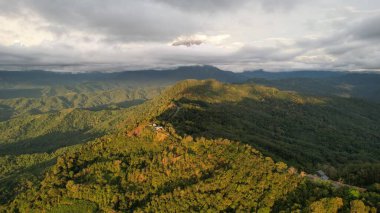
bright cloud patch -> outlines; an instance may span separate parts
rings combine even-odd
[[[219,35],[211,36],[200,34],[194,34],[196,35],[186,36],[181,36],[177,38],[172,42],[172,46],[181,46],[181,45],[189,47],[195,45],[200,45],[204,43],[206,43],[214,45],[219,45],[223,44],[223,40],[224,41],[231,36],[230,35],[222,34],[224,35]]]

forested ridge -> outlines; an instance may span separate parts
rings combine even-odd
[[[0,126],[0,210],[7,212],[90,212],[161,211],[170,212],[227,211],[282,212],[375,212],[380,208],[380,158],[379,142],[380,116],[379,104],[375,101],[309,93],[286,92],[272,87],[262,86],[255,82],[232,84],[219,82],[215,80],[185,80],[162,91],[170,82],[136,86],[120,81],[83,83],[79,80],[73,84],[46,86],[36,96],[22,97],[16,92],[13,96],[1,99],[5,103],[17,103],[1,109],[13,111],[12,116],[4,116]],[[333,182],[307,178],[307,173],[314,174],[318,170],[323,170],[331,179],[347,184],[338,186]],[[18,82],[19,86],[25,88],[25,82]],[[364,191],[349,185],[363,187]]]
[[[317,97],[300,95],[293,92],[284,92],[270,87],[266,87],[254,84],[225,84],[215,81],[207,81],[188,88],[180,98],[174,101],[177,107],[169,109],[158,118],[166,125],[173,127],[178,134],[196,137],[217,138],[225,138],[249,144],[277,160],[281,160],[306,171],[311,172],[322,169],[335,179],[341,179],[346,183],[362,185],[369,185],[379,181],[380,139],[380,109],[379,104],[356,99],[350,99],[334,97]],[[174,111],[178,111],[175,117],[170,116]]]
[[[125,109],[107,109],[98,111],[78,110],[66,112],[60,126],[45,131],[56,131],[71,127],[99,134],[86,138],[87,143],[65,148],[55,148],[53,152],[25,153],[16,156],[2,156],[1,161],[10,163],[12,167],[5,166],[2,176],[11,177],[13,170],[22,172],[29,169],[24,178],[15,184],[16,193],[9,189],[3,198],[3,211],[38,211],[45,210],[55,212],[144,211],[217,211],[288,212],[300,211],[305,212],[364,212],[368,211],[375,212],[380,200],[378,180],[378,144],[379,112],[378,104],[365,102],[361,100],[306,96],[254,84],[224,84],[214,80],[197,81],[188,80],[179,83],[154,98],[139,105]],[[366,191],[359,191],[355,188],[334,186],[331,182],[310,180],[302,171],[313,173],[317,169],[323,169],[333,178],[350,184],[368,187]],[[157,129],[152,124],[163,126],[163,130]],[[67,136],[69,140],[79,138]]]

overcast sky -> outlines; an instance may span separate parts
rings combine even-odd
[[[375,0],[198,0],[21,0],[0,0],[0,69],[36,69],[82,71],[111,71],[148,68],[162,68],[182,65],[207,64],[234,71],[258,69],[275,70],[314,69],[353,70],[380,70],[380,1]]]

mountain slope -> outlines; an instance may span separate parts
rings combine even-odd
[[[114,209],[120,211],[132,210],[141,211],[200,211],[206,209],[217,211],[237,209],[255,211],[272,207],[275,200],[281,197],[298,185],[301,179],[296,175],[289,172],[284,164],[276,164],[268,158],[263,158],[259,153],[248,146],[244,146],[224,140],[208,140],[202,139],[194,140],[190,138],[178,139],[170,137],[163,141],[156,140],[154,131],[148,128],[143,131],[139,137],[105,137],[85,146],[77,152],[64,155],[58,159],[57,163],[46,176],[38,191],[31,191],[20,198],[19,202],[24,202],[21,198],[28,200],[26,208],[47,208],[51,205],[58,209],[70,203],[62,200],[69,200],[78,199],[91,201],[104,211]],[[82,208],[74,204],[74,208]]]
[[[125,109],[109,109],[97,111],[80,109],[72,109],[62,110],[58,112],[46,113],[35,115],[23,115],[0,123],[0,198],[1,203],[9,202],[17,194],[24,189],[26,185],[30,185],[29,180],[33,180],[32,183],[38,183],[45,170],[53,165],[57,157],[67,151],[74,150],[81,144],[85,143],[106,134],[121,132],[135,128],[136,124],[146,122],[166,110],[170,104],[173,97],[187,85],[185,83],[175,86],[160,96],[143,104]]]
[[[176,106],[168,110],[158,118],[165,126],[171,126],[179,134],[183,136],[190,135],[194,137],[204,137],[212,139],[219,138],[225,138],[249,144],[277,160],[282,160],[310,172],[316,169],[330,170],[328,174],[338,179],[343,174],[346,167],[352,169],[362,167],[364,163],[371,163],[373,167],[366,168],[372,171],[373,175],[363,174],[367,177],[354,178],[361,180],[361,184],[367,184],[377,180],[379,176],[380,150],[380,108],[378,104],[353,99],[331,98],[319,98],[304,96],[289,92],[283,92],[273,88],[260,86],[253,84],[243,84],[239,85],[225,84],[215,81],[200,81],[183,92],[182,96],[174,101]],[[346,177],[348,181],[354,181]]]
[[[379,161],[377,153],[379,114],[378,105],[355,100],[309,97],[253,84],[224,84],[214,80],[186,80],[168,89],[159,96],[140,105],[122,111],[117,111],[117,116],[107,135],[74,149],[69,149],[59,155],[56,163],[45,175],[43,181],[34,183],[26,182],[18,196],[3,208],[9,211],[47,210],[52,211],[125,211],[129,210],[144,211],[237,211],[241,210],[260,211],[312,211],[330,206],[346,211],[358,204],[375,207],[379,201],[375,192],[358,192],[350,188],[338,188],[328,183],[316,183],[305,178],[294,169],[281,162],[276,163],[253,148],[257,148],[267,156],[272,156],[277,160],[282,159],[300,168],[311,170],[318,167],[318,163],[340,167],[347,163],[366,162],[374,165]],[[340,158],[344,159],[351,150],[353,158],[340,162]],[[163,130],[155,130],[153,123],[163,126]],[[378,180],[370,176],[365,184]],[[362,143],[359,147],[356,143],[352,137]],[[102,125],[93,128],[103,129]],[[362,155],[365,151],[369,155]]]

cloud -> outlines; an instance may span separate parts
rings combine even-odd
[[[311,55],[309,56],[305,55],[299,56],[295,58],[295,61],[308,64],[326,64],[333,63],[336,59],[330,55],[325,54],[321,54],[319,55]]]
[[[178,65],[209,64],[235,70],[264,68],[277,70],[302,69],[374,69],[380,67],[380,47],[379,43],[380,33],[380,1],[363,4],[353,0],[340,1],[322,0],[312,2],[304,0],[172,0],[116,0],[108,1],[100,0],[62,1],[40,0],[19,0],[11,3],[6,0],[0,0],[0,69],[15,67],[22,69],[34,67],[45,67],[69,70],[114,70],[156,67],[169,67]]]
[[[154,1],[146,0],[135,1],[131,0],[113,0],[112,2],[97,0],[70,1],[30,0],[22,0],[18,2],[17,7],[6,7],[2,9],[8,14],[29,14],[29,16],[37,16],[47,21],[46,27],[53,29],[60,29],[60,33],[73,30],[82,31],[104,35],[108,41],[116,41],[120,42],[133,41],[165,41],[185,33],[192,33],[203,28],[197,22],[198,20],[192,16],[167,7]],[[10,5],[3,1],[0,5]]]
[[[215,12],[229,10],[238,8],[242,6],[243,6],[249,2],[249,0],[237,0],[233,1],[227,0],[194,0],[190,1],[186,0],[159,0],[157,1],[165,4],[179,9],[188,11],[205,12]]]
[[[259,0],[260,3],[263,9],[270,12],[281,11],[289,11],[293,9],[297,6],[302,3],[302,0]]]
[[[352,34],[355,38],[365,40],[372,39],[376,40],[380,40],[380,30],[379,26],[380,22],[380,13],[379,15],[373,16],[369,18],[367,18],[363,20],[358,21],[351,29],[349,29],[348,33]]]
[[[200,45],[206,43],[214,45],[223,45],[224,41],[230,37],[230,35],[226,34],[216,35],[212,36],[201,34],[194,34],[196,35],[184,36],[180,36],[175,39],[171,44],[173,46],[186,46],[188,47],[196,45]]]
[[[255,1],[249,0],[233,0],[235,1],[227,0],[190,0],[192,1],[186,0],[159,0],[157,1],[166,4],[184,11],[197,12],[197,13],[202,12],[212,13],[219,12],[234,12],[239,9],[247,7],[251,9],[256,9],[254,8],[260,7],[267,11],[271,12],[280,11],[289,11],[295,7],[303,1],[299,0],[253,0]]]
[[[186,39],[180,39],[182,40],[174,41],[172,44],[172,46],[185,46],[189,47],[195,45],[199,45],[203,43],[203,41],[202,40]]]

